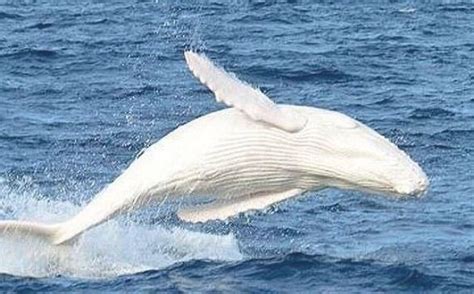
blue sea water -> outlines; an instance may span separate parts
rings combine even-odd
[[[324,190],[290,200],[265,211],[244,214],[227,221],[193,225],[178,221],[171,204],[154,207],[112,221],[85,234],[64,258],[57,249],[34,241],[0,240],[0,291],[152,291],[189,292],[359,292],[401,291],[474,292],[474,3],[458,1],[388,1],[383,2],[289,1],[116,1],[112,3],[97,1],[0,1],[0,219],[30,219],[50,222],[67,219],[119,174],[144,149],[176,127],[220,107],[209,92],[195,80],[186,68],[182,51],[191,48],[205,52],[212,59],[264,91],[279,103],[309,105],[343,112],[369,125],[404,149],[426,170],[432,184],[422,199],[398,199],[348,191]]]

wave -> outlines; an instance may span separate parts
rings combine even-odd
[[[385,105],[390,104],[396,101],[392,98],[383,98],[381,99],[376,101],[370,104],[373,105]]]
[[[412,111],[409,117],[413,119],[422,119],[439,118],[450,117],[455,116],[455,113],[446,109],[438,107],[432,107],[428,108],[418,108]]]
[[[59,51],[51,49],[43,49],[29,48],[25,48],[19,50],[1,55],[0,54],[0,58],[6,58],[4,57],[15,59],[20,59],[31,58],[40,60],[51,59],[58,57],[60,55]]]
[[[53,26],[54,25],[53,23],[45,22],[41,22],[37,23],[33,25],[27,27],[27,29],[45,29]]]
[[[397,12],[402,13],[413,13],[417,11],[417,9],[413,7],[404,7],[406,8],[401,8],[397,10]]]
[[[463,142],[468,142],[474,140],[474,129],[447,129],[436,133],[432,135],[433,139],[458,140],[462,139]]]
[[[340,259],[322,255],[314,255],[295,252],[286,255],[267,258],[251,259],[223,264],[215,261],[195,260],[175,265],[163,271],[150,271],[143,273],[142,278],[152,280],[156,283],[166,284],[167,280],[166,276],[171,275],[175,278],[188,281],[186,290],[191,291],[195,289],[205,289],[207,281],[225,277],[226,282],[232,284],[234,291],[247,291],[251,289],[255,292],[261,291],[268,292],[296,292],[311,289],[325,289],[331,292],[341,292],[349,291],[355,287],[361,287],[378,291],[410,290],[425,291],[438,289],[448,281],[445,277],[429,274],[416,267],[403,264],[383,264],[373,261],[360,261],[353,259]],[[119,283],[126,287],[123,278]],[[345,283],[339,283],[342,279]]]
[[[22,19],[23,17],[22,15],[18,14],[2,12],[0,12],[0,19]]]
[[[100,18],[96,20],[92,20],[85,23],[87,24],[92,25],[98,25],[108,23],[115,23],[114,21],[108,18]]]
[[[33,237],[17,238],[0,236],[0,273],[18,276],[41,277],[63,276],[89,278],[112,277],[168,267],[176,263],[197,259],[233,261],[240,260],[244,257],[240,252],[238,242],[233,234],[217,235],[187,230],[179,227],[168,227],[164,225],[145,225],[122,217],[108,222],[86,233],[72,246],[53,246],[45,243]],[[47,222],[56,222],[65,220],[78,211],[81,207],[68,201],[51,200],[40,194],[35,190],[12,187],[4,179],[0,177],[0,219],[20,219]]]
[[[471,6],[470,4],[459,3],[458,5],[440,5],[439,8],[440,11],[451,12],[469,12],[474,11],[474,8],[471,2]]]
[[[292,68],[270,68],[259,66],[252,66],[247,70],[248,74],[253,74],[264,77],[270,76],[273,77],[277,77],[280,79],[284,79],[292,81],[327,81],[332,83],[341,82],[346,82],[353,79],[353,76],[335,68],[329,68],[321,67],[313,66],[315,67],[308,66],[303,70],[299,70]]]
[[[352,258],[337,258],[325,255],[295,252],[285,255],[280,255],[272,257],[221,261],[215,260],[196,259],[179,262],[162,269],[153,269],[134,274],[124,275],[111,279],[106,279],[81,281],[76,279],[26,279],[8,275],[0,275],[1,286],[6,287],[10,284],[17,290],[40,290],[54,291],[77,290],[81,289],[133,291],[147,289],[152,289],[156,291],[177,291],[192,292],[197,290],[202,291],[214,291],[218,289],[224,292],[305,292],[309,289],[332,292],[350,292],[354,289],[363,289],[367,291],[383,292],[390,291],[457,291],[470,289],[472,285],[464,280],[430,273],[430,270],[418,265],[410,265],[403,263],[394,263],[388,264],[373,260],[359,260]]]

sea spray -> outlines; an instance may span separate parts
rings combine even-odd
[[[217,260],[226,261],[240,260],[244,257],[240,252],[237,240],[233,234],[220,235],[191,231],[176,227],[164,227],[158,224],[152,225],[145,225],[128,219],[120,218],[108,222],[88,232],[71,244],[62,246],[54,246],[41,241],[34,237],[17,238],[4,236],[0,238],[0,272],[15,275],[41,277],[64,275],[72,277],[95,278],[115,276],[163,268],[181,262],[197,259]],[[52,222],[64,220],[80,210],[79,206],[66,201],[55,201],[47,200],[36,192],[26,189],[16,190],[9,187],[7,182],[3,180],[0,183],[0,216],[18,219]]]

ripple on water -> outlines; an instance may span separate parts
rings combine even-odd
[[[409,117],[413,119],[422,119],[441,118],[447,118],[452,117],[456,115],[453,111],[450,111],[446,109],[437,107],[434,107],[430,108],[418,108],[412,111]]]

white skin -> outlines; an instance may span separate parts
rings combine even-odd
[[[61,244],[124,211],[138,208],[151,202],[159,202],[169,198],[206,195],[216,198],[213,204],[180,210],[177,215],[185,221],[201,222],[213,219],[224,219],[250,209],[259,209],[305,192],[331,187],[405,196],[410,195],[420,195],[428,187],[428,180],[422,169],[403,152],[381,135],[359,122],[341,113],[311,107],[274,104],[268,97],[212,64],[205,56],[186,51],[185,57],[192,72],[213,91],[218,100],[232,107],[203,116],[176,129],[151,146],[122,173],[115,181],[105,188],[78,214],[64,223],[48,225],[27,222],[7,221],[0,222],[0,232],[29,233],[45,238],[54,244]]]

